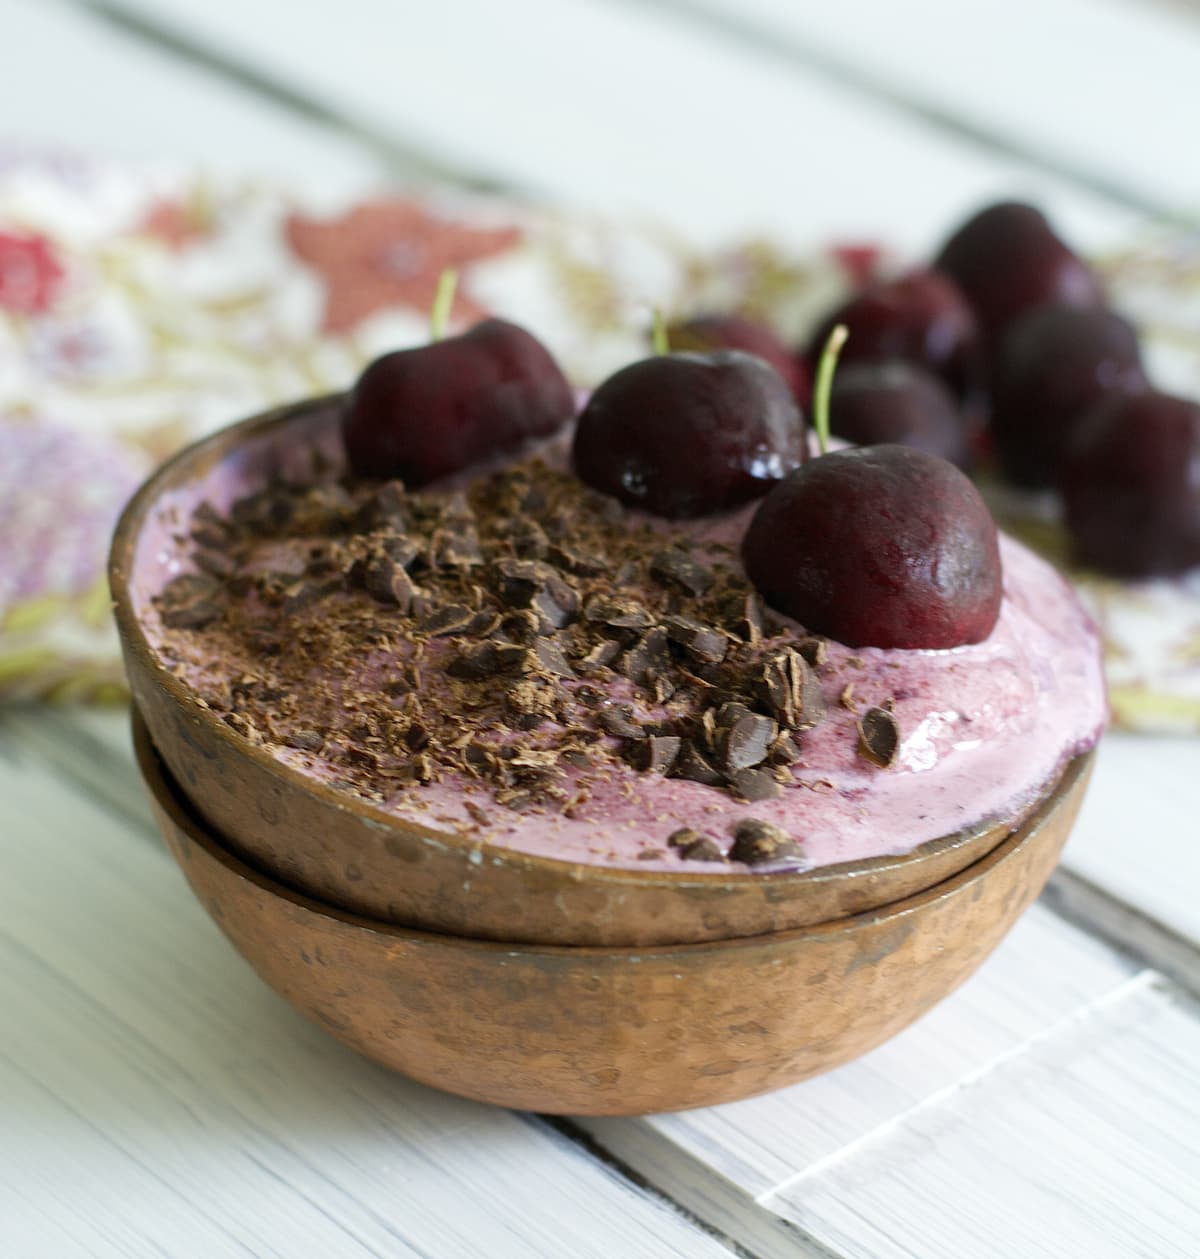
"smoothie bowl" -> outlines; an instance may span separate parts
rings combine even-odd
[[[1068,588],[1048,566],[1005,536],[997,544],[1004,585],[993,628],[978,641],[942,650],[854,647],[808,631],[764,602],[746,575],[740,549],[755,503],[675,520],[634,508],[583,483],[572,470],[568,429],[412,491],[395,479],[347,472],[343,397],[303,402],[236,425],[182,452],[146,483],[127,508],[113,543],[110,577],[130,685],[154,746],[200,825],[211,828],[234,859],[306,897],[376,921],[485,940],[551,945],[634,947],[690,944],[804,928],[871,911],[943,883],[1002,845],[1052,800],[1076,801],[1106,713],[1096,634]]]

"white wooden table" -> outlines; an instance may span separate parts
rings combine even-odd
[[[975,979],[916,1026],[854,1065],[770,1097],[706,1111],[644,1119],[553,1123],[441,1096],[356,1059],[262,987],[200,911],[153,834],[118,713],[0,709],[0,1257],[11,1259],[262,1256],[557,1256],[1186,1257],[1200,1256],[1200,750],[1196,741],[1109,736],[1083,817],[1054,884]],[[1200,165],[1192,159],[1200,102],[1200,10],[1193,0],[850,0],[818,5],[785,0],[439,0],[0,0],[0,136],[7,141],[139,158],[170,158],[347,194],[399,177],[483,183],[609,214],[651,214],[706,242],[759,227],[792,244],[886,233],[901,248],[922,251],[977,202],[1014,193],[1039,200],[1082,245],[1101,247],[1155,214],[1200,209]]]

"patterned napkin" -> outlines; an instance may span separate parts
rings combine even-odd
[[[670,311],[737,308],[765,319],[797,340],[817,313],[880,262],[878,248],[850,243],[796,257],[767,240],[742,240],[717,253],[701,253],[660,225],[614,224],[448,193],[405,194],[353,205],[318,203],[281,188],[166,168],[132,168],[80,159],[0,155],[0,696],[118,697],[124,689],[103,575],[108,537],[124,500],[156,464],[187,440],[279,402],[346,387],[363,363],[382,351],[423,341],[437,277],[449,265],[461,272],[453,323],[465,324],[492,310],[525,324],[546,341],[582,388],[643,351],[651,301]],[[1187,593],[1168,585],[1140,590],[1089,584],[1089,599],[1105,618],[1120,718],[1136,726],[1200,730],[1200,581]],[[1180,345],[1199,322],[1170,292],[1178,322],[1161,321],[1163,276],[1200,276],[1200,253],[1181,258],[1179,239],[1166,234],[1108,262],[1134,306]],[[1200,345],[1178,350],[1200,378]],[[1146,624],[1154,626],[1154,650],[1146,650]]]

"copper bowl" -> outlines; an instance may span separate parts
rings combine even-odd
[[[215,468],[236,457],[260,483],[293,453],[319,445],[329,459],[340,459],[336,397],[285,407],[225,429],[183,451],[152,476],[132,499],[119,522],[110,556],[110,583],[130,687],[162,757],[199,814],[239,857],[313,897],[380,920],[482,938],[567,945],[648,946],[752,936],[835,920],[900,900],[956,874],[1004,841],[1019,819],[957,833],[924,844],[908,854],[791,873],[663,873],[609,868],[528,855],[399,820],[370,802],[314,780],[236,734],[164,666],[142,625],[149,585],[164,580],[171,533],[183,524]]]
[[[975,864],[939,885],[883,909],[830,923],[747,939],[636,949],[512,944],[424,932],[366,919],[295,893],[240,861],[197,816],[170,779],[142,721],[134,721],[138,756],[161,832],[206,911],[265,981],[304,1014],[364,1055],[429,1085],[483,1101],[551,1113],[634,1114],[723,1103],[778,1088],[846,1063],[895,1034],[952,991],[980,965],[1038,893],[1052,870],[1076,815],[1091,767],[1092,753],[1073,761],[1054,791],[1022,827]]]

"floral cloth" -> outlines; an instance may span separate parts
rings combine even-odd
[[[216,181],[185,171],[0,154],[0,577],[0,695],[119,696],[123,684],[103,576],[109,534],[130,491],[174,448],[214,428],[285,400],[346,387],[363,363],[384,350],[422,342],[438,275],[449,265],[461,272],[452,326],[495,310],[533,329],[582,388],[644,351],[651,302],[671,312],[737,308],[763,318],[797,341],[817,312],[886,261],[872,242],[842,242],[800,257],[757,239],[703,255],[661,227],[615,225],[453,194],[394,195],[354,205],[320,205],[278,188],[246,181]],[[1200,730],[1200,590],[1086,586],[1106,624],[1119,717],[1133,724]],[[1195,309],[1175,323],[1163,317],[1163,276],[1200,276],[1200,251],[1181,258],[1179,236],[1163,235],[1111,260],[1108,268],[1181,366],[1200,378]],[[1153,651],[1146,650],[1146,619],[1156,627]]]

